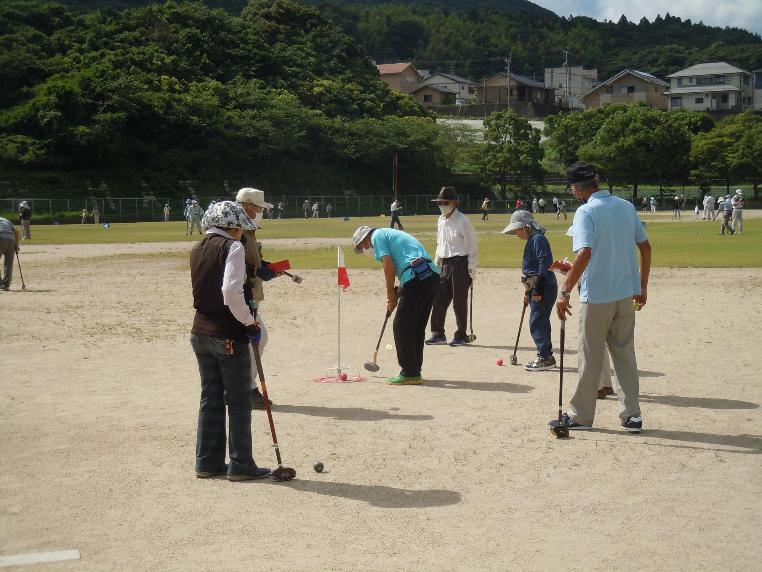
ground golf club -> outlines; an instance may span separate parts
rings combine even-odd
[[[525,312],[528,304],[524,302],[523,306],[517,335],[513,353],[511,357],[511,365],[517,365],[518,361],[517,360],[517,351],[521,332],[525,315]]]
[[[385,317],[379,338],[377,343],[372,361],[367,361],[364,363],[364,367],[367,371],[374,372],[378,371],[379,367],[376,362],[378,352],[381,342],[388,320],[391,315],[391,310],[387,309]]]
[[[252,344],[257,370],[259,377],[266,410],[277,460],[278,468],[272,471],[271,476],[277,481],[288,481],[296,478],[296,471],[292,468],[283,466],[280,453],[269,399],[259,349],[257,344]]]
[[[298,284],[301,284],[303,280],[301,276],[289,273],[290,272],[284,271],[283,270],[283,274],[284,274],[292,279],[292,281]]]
[[[17,250],[16,254],[16,258],[21,279],[22,283],[22,289],[26,291],[26,286],[23,275],[22,268],[21,268],[19,252]]]
[[[477,338],[473,331],[473,300],[474,292],[473,279],[470,288],[470,304],[469,311],[470,329],[470,333],[466,339],[467,343],[473,343]]]
[[[563,385],[564,361],[565,333],[565,326],[566,320],[561,320],[560,335],[560,350],[559,373],[559,388],[558,411],[558,416],[556,421],[550,425],[551,433],[557,438],[567,438],[569,435],[569,429],[561,424],[562,422]]]

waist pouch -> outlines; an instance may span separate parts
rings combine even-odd
[[[433,272],[429,265],[429,260],[421,257],[414,260],[410,263],[409,267],[413,272],[415,278],[422,281],[428,278],[433,275]]]
[[[526,276],[522,276],[521,279],[526,291],[529,292],[533,290],[539,278],[538,275],[530,275]]]

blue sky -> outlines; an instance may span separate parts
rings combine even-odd
[[[658,15],[666,13],[696,22],[703,21],[705,25],[738,27],[762,35],[762,0],[648,0],[644,2],[635,2],[631,0],[531,0],[536,4],[551,10],[560,16],[577,15],[589,16],[599,20],[607,19],[616,21],[623,13],[629,20],[637,22],[644,16],[651,21]]]

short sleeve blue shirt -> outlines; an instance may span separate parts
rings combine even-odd
[[[632,204],[625,200],[613,196],[607,191],[599,191],[591,195],[587,203],[577,209],[573,224],[573,250],[576,252],[583,248],[591,248],[592,252],[590,261],[581,278],[580,301],[587,303],[605,303],[620,300],[640,294],[640,277],[635,245],[647,240],[645,229]]]
[[[395,266],[396,275],[402,287],[415,276],[409,267],[410,263],[416,259],[421,257],[431,260],[431,258],[421,243],[411,235],[405,232],[388,228],[375,229],[371,237],[371,242],[375,252],[375,259],[380,262],[383,256],[390,256]],[[430,261],[429,266],[434,272],[439,273],[437,265]]]

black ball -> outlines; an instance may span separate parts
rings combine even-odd
[[[315,471],[316,472],[320,473],[323,471],[324,467],[323,463],[319,461],[318,461],[314,463],[313,467]]]

